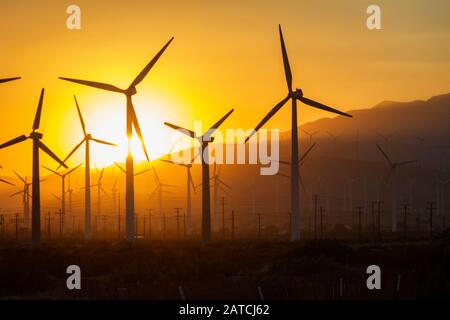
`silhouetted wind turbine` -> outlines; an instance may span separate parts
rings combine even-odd
[[[129,241],[134,241],[135,235],[135,225],[134,184],[134,166],[133,157],[131,149],[131,143],[133,126],[142,146],[142,147],[148,162],[149,159],[142,135],[132,100],[132,96],[137,93],[136,87],[145,77],[172,41],[174,38],[172,37],[167,43],[145,67],[130,85],[127,89],[121,89],[113,85],[90,81],[73,79],[60,77],[60,79],[105,90],[125,94],[127,102],[126,111],[126,131],[128,142],[128,151],[126,161],[126,239]]]
[[[0,145],[0,149],[8,147],[24,141],[30,138],[33,142],[33,153],[32,188],[32,239],[33,245],[40,245],[40,227],[41,229],[40,220],[40,192],[39,169],[39,150],[44,152],[64,167],[67,168],[64,162],[57,157],[41,140],[43,136],[43,134],[36,131],[39,127],[44,95],[44,89],[42,89],[32,129],[33,130],[29,136],[23,135],[20,136]]]
[[[97,181],[97,184],[93,185],[90,186],[93,187],[97,187],[97,216],[98,218],[101,214],[101,195],[102,191],[109,199],[110,197],[107,193],[102,186],[102,180],[104,172],[104,168],[103,168],[100,173],[100,175]]]
[[[417,162],[417,160],[412,160],[400,162],[393,162],[384,150],[377,144],[375,144],[385,159],[389,167],[389,172],[385,182],[387,186],[390,182],[393,175],[392,192],[392,213],[391,211],[392,219],[392,232],[397,232],[397,219],[396,196],[396,189],[395,182],[398,168],[405,165]]]
[[[210,243],[211,237],[211,216],[210,199],[209,168],[208,145],[214,140],[212,136],[222,123],[233,113],[234,109],[232,109],[206,132],[206,133],[201,136],[197,136],[196,133],[190,130],[165,122],[166,125],[194,139],[198,140],[201,145],[200,153],[202,164],[202,186],[203,184],[202,193],[202,239],[204,244]]]
[[[337,134],[337,135],[327,131],[327,133],[330,137],[332,139],[333,147],[333,152],[334,152],[333,156],[336,156],[337,154],[337,142],[338,138],[342,136],[342,134]]]
[[[187,230],[186,230],[188,235],[192,235],[192,215],[191,196],[191,186],[195,194],[196,193],[196,189],[194,185],[193,179],[191,173],[192,163],[190,164],[186,164],[173,162],[168,160],[161,159],[161,161],[176,165],[178,165],[186,168],[187,170],[187,191],[186,200],[187,198],[186,210]]]
[[[23,177],[18,174],[17,172],[13,171],[16,176],[23,182],[23,190],[22,190],[11,195],[10,197],[13,197],[17,195],[22,194],[22,200],[24,208],[23,207],[24,222],[25,228],[28,229],[29,227],[29,200],[31,196],[29,192],[29,187],[30,187],[32,183],[28,182],[28,178],[27,176]]]
[[[16,80],[21,79],[21,77],[16,77],[12,78],[8,78],[0,79],[0,83],[4,83]]]
[[[45,166],[42,167],[55,174],[61,178],[62,182],[61,196],[59,198],[61,201],[61,211],[62,217],[61,215],[62,222],[62,226],[64,226],[65,214],[66,214],[65,205],[65,195],[66,191],[65,186],[65,178],[70,175],[70,174],[81,166],[81,164],[79,164],[79,165],[75,167],[67,172],[63,173],[60,173]]]
[[[79,106],[75,95],[74,97],[76,106],[84,136],[81,142],[77,145],[73,149],[63,161],[67,161],[76,151],[84,142],[85,146],[85,208],[85,238],[90,239],[92,235],[91,218],[91,196],[90,189],[91,185],[90,180],[90,143],[91,141],[105,145],[116,146],[115,144],[94,138],[92,136],[90,133],[87,133],[85,123]]]
[[[309,136],[309,145],[313,144],[312,143],[312,140],[314,136],[318,134],[321,131],[319,130],[313,132],[309,132],[303,129],[302,130],[305,134]]]
[[[281,26],[279,26],[279,30],[281,45],[284,67],[288,91],[288,95],[269,112],[257,126],[251,135],[246,140],[246,142],[262,127],[291,99],[292,101],[292,114],[291,137],[292,150],[291,151],[291,179],[291,211],[292,215],[291,232],[291,241],[295,241],[300,239],[299,195],[299,184],[298,179],[299,173],[297,164],[299,155],[298,140],[297,109],[297,100],[298,100],[309,106],[330,112],[350,117],[352,116],[305,97],[304,97],[302,89],[293,90],[292,83],[292,75],[287,53],[282,33]]]
[[[309,154],[316,145],[316,143],[314,143],[314,144],[310,146],[300,159],[298,161],[299,173],[298,178],[301,185],[306,195],[306,188],[301,174],[300,169],[304,163],[304,162]],[[282,164],[291,166],[291,162],[287,161],[284,161],[280,160],[279,163]],[[280,173],[278,173],[278,175],[283,177],[290,178],[290,177],[291,176]]]
[[[162,193],[168,191],[163,190],[164,186],[169,188],[173,187],[177,187],[176,185],[166,184],[162,182],[161,181],[154,167],[152,167],[154,173],[157,186],[148,199],[152,199],[157,193],[158,195],[158,199],[160,218],[160,226],[163,231],[165,231],[165,220],[166,222],[164,211],[163,213],[162,197]]]

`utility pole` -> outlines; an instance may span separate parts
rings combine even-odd
[[[382,201],[378,201],[377,203],[378,223],[378,241],[381,242],[381,211],[382,211],[381,207],[383,203]]]
[[[181,208],[175,208],[176,212],[176,217],[175,215],[177,222],[177,241],[181,240],[180,239],[180,225],[179,221],[181,217],[180,212]]]
[[[257,213],[258,221],[258,239],[261,239],[261,225],[262,215],[264,214],[260,213]]]
[[[225,197],[222,197],[222,227],[222,236],[224,240],[225,238]]]
[[[63,236],[63,213],[61,209],[60,208],[56,214],[59,216],[59,235],[61,239]]]
[[[433,201],[429,201],[428,203],[427,201],[429,213],[430,214],[429,218],[430,234],[430,239],[434,238],[433,237],[433,215],[435,207],[434,208],[435,203]]]
[[[362,237],[362,215],[363,207],[361,206],[357,206],[358,218],[358,238],[361,243]]]
[[[324,209],[323,211],[323,206],[320,206],[320,239],[323,239],[323,213]]]
[[[75,224],[76,216],[72,215],[72,234],[75,234]]]
[[[120,193],[118,193],[118,211],[117,209],[118,215],[118,237],[120,240],[121,236],[121,214],[120,210],[121,208],[121,204]]]
[[[231,230],[232,228],[231,233],[232,231],[231,236],[232,240],[236,239],[235,238],[235,215],[234,210],[232,210],[231,215]]]
[[[375,240],[376,236],[376,224],[375,213],[375,209],[376,201],[372,201],[371,204],[372,223],[372,231],[373,237]]]
[[[18,241],[19,239],[19,214],[16,213],[14,217],[11,221],[11,222],[15,224],[15,240]]]
[[[47,214],[47,237],[50,241],[51,237],[51,222],[53,219],[52,217],[51,219],[51,214],[49,211]]]
[[[404,236],[405,240],[407,236],[408,222],[408,218],[409,204],[407,203],[406,202],[403,206],[404,222]]]
[[[149,218],[149,238],[151,241],[152,235],[152,210],[151,208],[147,209],[149,210],[149,216],[148,214]]]
[[[318,206],[318,195],[314,195],[313,197],[314,205],[314,239],[317,239],[317,224]]]
[[[3,240],[4,236],[5,228],[4,230],[5,221],[4,214],[0,214],[0,240]]]

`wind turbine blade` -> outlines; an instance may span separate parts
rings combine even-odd
[[[300,97],[299,100],[306,104],[315,108],[316,108],[330,112],[348,117],[352,117],[353,116],[338,110],[325,105],[305,97]]]
[[[108,199],[111,199],[110,195],[105,191],[103,187],[100,187],[101,191],[106,195]]]
[[[289,178],[290,180],[290,176],[287,175],[282,173],[277,173],[277,175],[285,178]]]
[[[0,178],[0,182],[13,186],[17,186],[16,185],[12,183]]]
[[[65,163],[76,151],[86,140],[84,137],[83,139],[79,144],[74,147],[74,148],[63,161]],[[57,169],[58,169],[62,166],[60,164]]]
[[[80,121],[84,135],[85,136],[87,135],[86,130],[85,124],[79,105],[76,97],[74,94],[74,98],[75,100],[76,106]]]
[[[158,185],[160,185],[160,181],[155,168],[153,167],[152,167],[156,180]]]
[[[137,86],[146,76],[167,48],[173,40],[174,38],[173,36],[156,55],[145,67],[139,74],[130,86],[130,88]]]
[[[376,144],[377,147],[382,154],[385,159],[386,159],[390,166],[391,168],[393,165],[393,164],[389,157],[388,156],[385,152],[380,146],[381,145]]]
[[[152,193],[150,194],[149,199],[150,200],[155,196],[157,191],[158,191],[159,187],[156,187]]]
[[[84,85],[113,92],[124,93],[124,90],[121,89],[113,85],[98,82],[83,80],[75,79],[71,78],[59,77],[59,79]]]
[[[147,172],[153,170],[150,168],[148,169],[146,169],[135,174],[135,176],[138,176],[143,174]]]
[[[61,200],[61,197],[58,196],[53,193],[52,192],[52,196],[57,199],[60,200]]]
[[[193,180],[190,169],[188,169],[188,176],[190,181],[190,185],[191,185],[195,194],[196,194],[196,190]]]
[[[65,174],[65,175],[69,175],[70,174],[80,167],[82,164],[79,164],[79,165],[75,167]]]
[[[44,87],[41,91],[40,97],[36,113],[33,126],[33,131],[38,129],[39,127],[42,110],[43,101],[44,95]]]
[[[205,141],[210,141],[210,139],[212,135],[220,126],[234,111],[234,109],[231,109],[230,111],[217,122],[204,134],[203,139]]]
[[[28,139],[28,137],[24,135],[22,135],[9,141],[0,145],[0,149],[2,149],[13,145],[24,141]]]
[[[178,126],[167,122],[164,122],[165,125],[186,135],[192,138],[196,138],[196,136],[194,132],[192,131]]]
[[[287,161],[279,160],[281,161],[277,161],[281,164],[288,165],[291,165],[291,162]]]
[[[116,162],[113,163],[122,171],[122,172],[126,174],[126,171],[125,170],[121,165]]]
[[[298,177],[298,178],[302,188],[305,193],[306,193],[306,188],[302,177],[300,173]]]
[[[150,161],[149,158],[145,144],[143,138],[142,134],[137,117],[133,106],[131,102],[130,101],[131,105],[130,108],[132,120],[133,125],[140,141],[141,143],[142,148],[146,157],[147,161]]]
[[[256,127],[249,137],[246,138],[245,143],[262,127],[266,124],[265,123],[269,121],[283,106],[290,98],[288,95],[286,98],[285,98],[274,107],[263,119]]]
[[[219,183],[223,185],[229,189],[232,190],[232,187],[227,184],[222,180],[219,178],[218,179]]]
[[[308,148],[308,149],[300,159],[298,163],[300,164],[300,163],[304,161],[313,148],[315,147],[316,143],[315,143]]]
[[[282,32],[281,25],[279,25],[279,32],[281,45],[283,58],[283,62],[284,66],[286,79],[289,92],[292,92],[292,75],[289,62],[284,40]]]
[[[24,191],[18,191],[18,192],[11,194],[10,197],[13,197],[18,195],[24,193]]]
[[[188,165],[181,163],[177,163],[169,160],[161,159],[160,160],[160,161],[175,165],[183,166],[184,167],[188,167]]]
[[[12,172],[24,183],[26,183],[26,180],[22,177],[15,171]]]
[[[100,184],[101,181],[104,173],[104,167],[101,171],[100,176],[98,180],[98,184]]]
[[[22,78],[20,77],[13,77],[15,78],[10,78],[0,79],[0,83],[3,83],[12,81],[17,80]]]
[[[54,170],[51,169],[45,166],[42,166],[43,168],[61,177],[62,175]]]
[[[116,144],[101,140],[93,138],[91,138],[91,140],[101,144],[113,146],[117,146]]]
[[[166,184],[160,183],[160,186],[164,187],[168,187],[172,188],[179,187],[176,185]]]
[[[40,149],[46,153],[62,166],[67,169],[68,169],[67,165],[54,154],[43,142],[39,140],[38,143]]]
[[[418,161],[416,160],[411,160],[407,161],[401,162],[396,165],[400,166],[406,165],[408,164],[415,163]]]

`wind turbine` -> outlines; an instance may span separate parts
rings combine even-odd
[[[91,187],[97,187],[97,217],[99,217],[101,213],[101,195],[102,191],[109,199],[110,197],[107,193],[102,186],[102,180],[104,172],[104,168],[103,168],[100,173],[100,175],[97,181],[97,184],[91,185]]]
[[[186,200],[187,198],[186,210],[187,230],[186,230],[188,235],[192,235],[192,214],[191,195],[191,186],[195,194],[196,193],[196,189],[194,185],[193,179],[191,173],[192,163],[188,164],[178,163],[163,159],[161,159],[161,161],[176,165],[178,165],[186,168],[187,170],[187,193]]]
[[[64,162],[57,157],[41,140],[43,138],[43,134],[37,131],[39,127],[42,109],[44,94],[44,89],[42,89],[31,133],[29,136],[23,135],[20,136],[0,145],[0,149],[6,148],[29,139],[33,140],[33,159],[32,182],[32,241],[33,245],[39,245],[41,237],[40,230],[41,226],[40,221],[40,202],[39,159],[39,152],[40,150],[47,154],[57,162],[64,167],[67,168]]]
[[[337,134],[337,135],[327,131],[327,133],[330,137],[332,139],[333,147],[334,156],[336,156],[337,152],[337,142],[338,138],[342,136],[342,134]]]
[[[202,240],[205,245],[211,241],[211,230],[210,185],[209,165],[208,146],[214,139],[212,136],[219,127],[234,111],[232,108],[229,112],[216,123],[205,133],[201,136],[197,136],[196,132],[165,122],[164,124],[198,141],[201,146],[200,150],[202,165],[202,186],[203,184],[202,193]]]
[[[161,182],[154,167],[152,167],[154,173],[157,186],[156,187],[148,199],[152,199],[157,193],[158,195],[158,199],[160,218],[160,226],[163,231],[165,236],[165,223],[166,219],[165,218],[165,214],[163,213],[162,198],[162,193],[168,191],[163,190],[164,186],[169,188],[173,187],[177,187],[176,185],[166,184]]]
[[[299,169],[303,166],[304,163],[307,157],[312,150],[316,145],[316,143],[312,144],[314,145],[311,145],[299,160],[297,166],[298,164]],[[298,178],[301,185],[306,195],[306,188],[301,174],[299,170],[299,173]],[[284,161],[280,160],[279,163],[282,164],[286,165],[291,166],[291,162],[287,161]],[[291,178],[289,177],[291,176],[280,173],[278,173],[278,175],[286,178]]]
[[[8,78],[0,79],[0,83],[4,83],[16,80],[21,79],[21,77],[16,77],[12,78]]]
[[[59,198],[61,201],[61,212],[62,226],[64,226],[64,220],[66,211],[65,210],[65,195],[66,191],[65,184],[65,178],[81,166],[81,164],[72,169],[65,173],[60,173],[45,166],[42,167],[55,174],[61,178],[62,182],[62,186],[61,195]]]
[[[68,160],[84,142],[85,146],[85,208],[85,238],[90,239],[92,235],[91,220],[91,196],[90,189],[91,185],[90,180],[90,142],[92,141],[101,144],[113,146],[117,146],[115,144],[94,138],[91,134],[87,132],[84,120],[79,106],[75,95],[74,98],[76,106],[84,136],[81,142],[77,145],[73,149],[64,160],[64,162]]]
[[[262,127],[290,100],[292,100],[292,114],[291,137],[292,150],[291,151],[291,163],[294,164],[298,163],[299,154],[298,139],[297,108],[297,100],[312,107],[350,117],[352,116],[305,97],[304,97],[302,89],[293,90],[292,83],[292,75],[287,53],[282,33],[281,26],[279,26],[279,32],[283,59],[285,74],[287,83],[288,95],[269,112],[257,126],[250,136],[246,140],[246,141]],[[300,239],[299,194],[299,181],[298,183],[299,171],[297,165],[291,165],[291,211],[292,215],[291,232],[291,241],[296,241]]]
[[[412,160],[400,162],[392,162],[390,158],[384,150],[379,146],[381,145],[376,144],[378,149],[385,159],[389,167],[389,172],[385,182],[387,186],[390,183],[393,176],[391,188],[392,188],[392,213],[391,211],[392,219],[392,232],[397,232],[397,219],[396,196],[396,185],[395,185],[398,168],[405,165],[417,162],[417,160]]]
[[[127,103],[126,106],[126,133],[128,141],[128,151],[126,161],[126,239],[129,241],[134,241],[135,235],[135,215],[134,192],[134,163],[131,148],[131,141],[134,128],[139,139],[148,162],[149,159],[140,128],[131,97],[137,93],[136,87],[145,77],[172,41],[174,40],[173,36],[167,43],[145,67],[130,85],[127,89],[121,89],[113,85],[97,82],[60,77],[60,79],[100,89],[125,94]]]
[[[307,135],[309,136],[309,145],[312,145],[312,141],[313,137],[319,133],[321,131],[319,130],[313,132],[309,132],[303,129],[302,128],[302,132],[303,132]]]
[[[214,192],[214,222],[215,232],[219,232],[219,214],[218,210],[219,204],[218,205],[219,195],[219,187],[223,192],[227,193],[225,189],[231,190],[232,188],[221,179],[220,176],[221,167],[220,165],[218,170],[216,170],[217,165],[214,162],[214,174],[211,180],[213,180]]]

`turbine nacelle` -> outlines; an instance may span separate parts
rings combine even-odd
[[[29,138],[32,139],[41,139],[43,138],[43,134],[39,132],[34,131],[30,134]]]
[[[299,99],[303,97],[303,92],[302,90],[297,88],[295,91],[290,92],[289,96],[294,99]]]
[[[124,91],[125,95],[129,96],[133,96],[133,95],[137,94],[137,90],[136,87],[133,86],[128,88]]]

